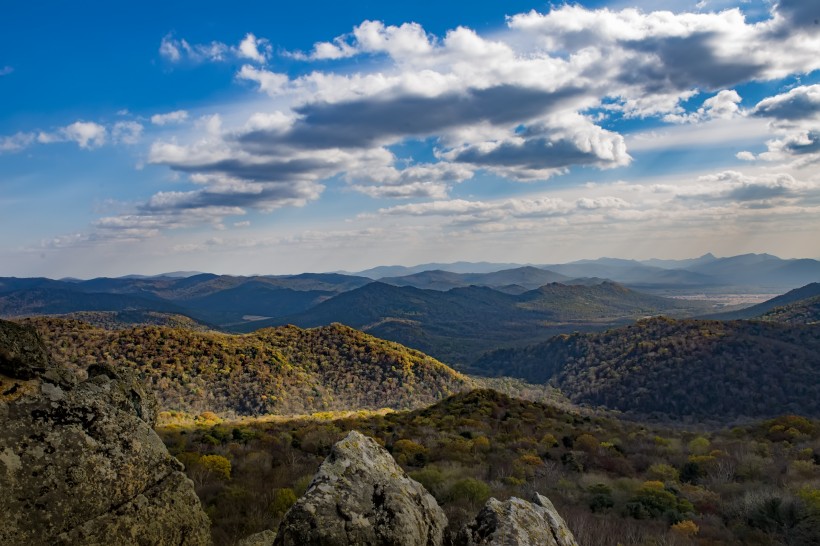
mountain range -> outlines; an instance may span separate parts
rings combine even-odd
[[[603,258],[560,264],[555,263],[522,265],[505,263],[494,264],[486,262],[475,263],[461,262],[450,264],[434,263],[411,267],[395,266],[373,268],[355,274],[396,285],[396,278],[409,277],[423,272],[436,271],[460,274],[493,273],[504,270],[521,268],[546,270],[569,279],[593,277],[611,280],[639,289],[652,290],[672,289],[681,292],[697,289],[755,291],[785,291],[820,280],[820,261],[811,259],[782,259],[769,254],[750,254],[719,258],[709,253],[697,258],[680,260],[668,260],[652,259],[640,261],[611,258]],[[405,283],[414,282],[405,280],[397,282]]]
[[[553,283],[518,294],[510,294],[482,286],[472,286],[451,289],[445,292],[374,282],[329,299],[304,312],[242,325],[238,331],[249,331],[258,327],[292,324],[307,328],[338,322],[418,349],[459,368],[489,349],[546,339],[559,333],[602,328],[615,324],[623,324],[644,316],[660,314],[689,315],[706,308],[699,302],[671,299],[639,293],[612,282],[607,281],[589,286]]]

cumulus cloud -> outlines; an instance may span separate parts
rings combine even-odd
[[[253,33],[248,33],[240,43],[237,49],[237,55],[241,58],[249,59],[258,63],[263,64],[267,61],[271,54],[271,47],[267,39],[258,39]]]
[[[820,26],[820,5],[816,2],[801,0],[781,0],[777,3],[776,12],[779,17],[783,19],[784,25],[791,29],[801,30],[807,32],[817,32],[817,27]]]
[[[353,29],[352,33],[335,38],[332,42],[319,42],[315,44],[313,50],[309,55],[299,54],[293,54],[298,58],[305,58],[314,60],[335,59],[350,57],[365,53],[387,53],[396,58],[426,54],[432,51],[435,38],[427,35],[423,28],[418,23],[405,23],[399,26],[386,25],[379,21],[366,21]]]
[[[712,97],[705,100],[700,108],[693,112],[681,114],[680,113],[670,114],[664,117],[665,121],[680,123],[693,123],[707,121],[717,119],[731,119],[737,116],[744,114],[739,105],[742,99],[738,93],[734,90],[722,90]]]
[[[808,120],[815,121],[820,120],[820,85],[815,85],[795,87],[787,92],[761,100],[753,109],[754,115],[773,119],[779,121],[798,122],[802,120]]]
[[[162,126],[169,124],[174,124],[181,123],[187,120],[189,115],[186,110],[178,110],[162,114],[155,114],[151,116],[150,120],[152,124]]]
[[[725,171],[709,175],[699,177],[700,186],[687,193],[681,193],[679,197],[690,199],[695,198],[702,198],[721,199],[739,202],[762,201],[769,201],[775,199],[794,199],[808,195],[820,189],[820,183],[797,180],[793,175],[786,173],[777,173],[758,175],[748,175],[735,171]]]
[[[58,142],[74,142],[78,144],[80,148],[87,149],[97,148],[105,144],[108,132],[105,126],[92,122],[78,121],[52,132],[40,132],[37,136],[37,141],[42,144],[48,144]]]
[[[815,90],[809,85],[765,100],[747,111],[735,86],[820,70],[820,34],[807,31],[805,21],[817,11],[794,0],[783,0],[772,7],[769,17],[750,22],[740,8],[698,13],[648,12],[562,5],[545,12],[532,11],[508,17],[506,29],[486,36],[462,26],[435,37],[417,23],[393,25],[366,20],[346,34],[316,43],[308,52],[288,55],[309,64],[293,76],[267,67],[273,51],[268,41],[248,32],[235,46],[219,42],[193,44],[169,34],[160,43],[160,55],[170,63],[236,62],[236,79],[262,93],[250,116],[205,117],[176,131],[168,130],[148,148],[147,161],[185,175],[195,186],[157,193],[120,222],[132,229],[156,229],[219,217],[217,225],[234,213],[304,205],[320,197],[326,184],[345,183],[349,189],[380,199],[427,199],[430,203],[409,203],[381,210],[384,216],[451,215],[487,225],[507,219],[636,217],[652,213],[622,196],[585,196],[579,199],[508,200],[490,203],[450,200],[453,187],[483,172],[522,182],[543,181],[579,166],[607,169],[630,165],[630,146],[645,150],[653,146],[617,133],[618,119],[654,117],[690,132],[676,134],[681,142],[700,141],[697,128],[713,132],[722,124],[728,133],[772,120],[772,130],[781,131],[762,155],[740,152],[738,158],[812,157],[816,151],[818,129],[803,122],[815,104]],[[785,198],[799,191],[787,182],[720,180],[721,191],[711,197],[711,189],[688,197],[740,203],[757,194]],[[423,141],[433,152],[422,161],[397,156],[396,149],[413,141]],[[152,115],[151,124],[168,125],[187,120],[186,110]],[[106,142],[103,134],[76,133],[70,138],[85,148]],[[25,135],[4,138],[4,149],[27,144]],[[686,195],[669,196],[669,203],[679,203]],[[150,218],[161,218],[160,227],[152,228]],[[336,61],[361,56],[357,63]],[[114,220],[97,228],[114,229]]]
[[[787,92],[763,99],[751,110],[754,116],[769,120],[771,128],[778,137],[766,142],[767,151],[759,154],[755,158],[767,161],[793,161],[794,167],[802,167],[820,162],[820,85],[797,86]]]
[[[605,168],[627,165],[631,159],[626,150],[626,146],[622,136],[598,127],[580,115],[570,115],[561,120],[546,120],[536,123],[502,140],[480,142],[462,146],[442,155],[450,160],[484,167],[494,172],[519,180],[532,180],[545,179],[574,165],[594,165]]]

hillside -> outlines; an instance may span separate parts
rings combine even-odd
[[[198,413],[209,411],[225,415],[289,414],[342,409],[412,408],[426,405],[467,387],[469,380],[437,361],[423,354],[337,324],[312,330],[303,330],[292,326],[268,329],[241,336],[153,326],[116,330],[103,330],[75,320],[42,317],[25,320],[40,330],[54,362],[84,368],[97,362],[108,362],[137,370],[158,395],[162,409]]]
[[[401,277],[383,277],[380,282],[397,286],[412,286],[418,288],[444,291],[459,287],[476,286],[485,286],[495,288],[517,285],[527,289],[534,289],[553,282],[563,282],[571,280],[567,277],[547,270],[529,266],[487,273],[456,273],[439,270],[426,271]]]
[[[451,289],[445,292],[393,286],[378,281],[360,288],[340,294],[303,313],[245,325],[241,329],[290,323],[303,327],[313,327],[340,322],[382,338],[389,339],[420,350],[452,365],[463,365],[490,349],[548,339],[552,335],[579,330],[593,330],[659,313],[692,313],[695,303],[640,294],[610,282],[590,286],[553,284],[518,294],[505,293],[486,287],[475,286]]]
[[[195,331],[213,331],[213,327],[183,315],[139,310],[131,310],[127,311],[81,311],[59,315],[59,318],[79,320],[97,328],[112,330],[132,328],[136,326],[161,326],[185,329]]]
[[[144,277],[98,278],[87,280],[54,280],[42,278],[0,278],[0,317],[17,317],[91,311],[116,312],[138,310],[180,314],[218,326],[227,326],[255,320],[259,317],[268,318],[301,312],[336,294],[362,286],[370,282],[367,278],[336,274],[305,273],[298,275],[241,277],[225,275],[199,274],[188,277]]]
[[[672,417],[694,417],[710,420],[728,420],[744,416],[762,417],[791,412],[820,417],[820,328],[763,322],[683,320],[656,318],[601,333],[565,335],[528,348],[495,351],[478,360],[469,371],[495,376],[508,375],[535,383],[550,381],[574,402],[645,414],[661,414]]]
[[[581,544],[607,546],[639,544],[694,545],[684,532],[696,522],[699,538],[712,544],[817,544],[820,539],[818,492],[816,477],[820,423],[792,415],[716,431],[670,429],[596,415],[588,416],[550,406],[514,399],[486,389],[454,395],[430,407],[409,412],[337,418],[251,421],[202,424],[194,427],[170,426],[159,430],[170,451],[183,461],[212,520],[215,544],[235,544],[236,538],[277,526],[293,502],[303,493],[332,444],[354,429],[377,439],[412,477],[424,485],[446,512],[451,528],[457,529],[491,496],[499,499],[527,497],[534,490],[550,497]],[[219,456],[230,462],[230,480],[207,470],[205,456]],[[671,526],[687,519],[690,525]]]
[[[814,296],[814,297],[803,299],[790,304],[775,308],[760,316],[760,320],[771,321],[792,324],[816,324],[820,323],[820,296]]]
[[[774,309],[815,297],[820,296],[820,282],[814,282],[775,297],[762,303],[731,312],[707,315],[705,318],[723,320],[761,318]]]
[[[67,289],[48,287],[37,287],[0,294],[0,317],[8,318],[35,315],[63,314],[81,311],[112,311],[139,310],[181,314],[186,313],[183,308],[171,302],[127,294],[107,293],[85,293]]]

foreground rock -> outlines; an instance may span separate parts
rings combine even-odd
[[[369,546],[439,546],[448,520],[432,496],[417,482],[409,478],[388,453],[373,440],[353,430],[332,448],[331,453],[322,465],[304,496],[290,509],[280,527],[274,543],[278,546]]]
[[[132,374],[107,366],[91,366],[87,380],[80,383],[70,371],[49,365],[37,333],[16,324],[0,320],[0,545],[35,544],[105,544],[198,545],[210,543],[210,524],[190,483],[153,429],[157,411],[156,401]]]
[[[549,499],[536,493],[533,503],[515,497],[503,502],[491,498],[481,510],[474,521],[462,530],[457,539],[457,546],[579,546],[563,519],[557,512]]]

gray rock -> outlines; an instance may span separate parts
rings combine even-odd
[[[0,373],[12,378],[26,380],[40,376],[49,368],[47,353],[39,335],[35,330],[7,321],[1,321],[0,326]]]
[[[503,502],[490,498],[473,522],[464,527],[458,536],[456,542],[457,546],[578,546],[572,534],[561,517],[547,498],[536,493],[533,503],[515,497]]]
[[[0,321],[0,341],[7,357],[0,378],[0,545],[35,544],[158,544],[191,545],[210,544],[210,525],[190,482],[181,471],[182,465],[172,457],[151,427],[156,417],[156,402],[132,373],[107,366],[93,367],[86,382],[78,383],[66,369],[51,367],[42,356],[45,352],[36,334],[15,324]],[[34,362],[26,362],[26,355],[33,355]]]
[[[321,466],[305,494],[287,513],[280,527],[274,544],[278,546],[377,546],[440,546],[447,520],[434,498],[417,482],[409,478],[388,453],[373,440],[353,430],[342,440],[334,445],[330,454]]]
[[[270,530],[266,530],[245,538],[237,542],[237,546],[272,546],[276,537],[276,533]]]

